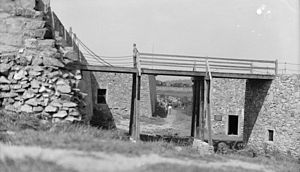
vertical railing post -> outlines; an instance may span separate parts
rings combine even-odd
[[[286,73],[287,68],[286,70],[286,64],[287,64],[285,61],[284,66],[285,75]]]
[[[70,27],[69,30],[70,40],[71,38],[70,42],[71,40],[70,45],[71,43],[70,47],[71,45],[74,49],[73,44],[73,36],[72,27]]]
[[[251,63],[250,66],[250,73],[253,74],[253,63]]]
[[[140,63],[139,54],[135,43],[133,46],[133,67],[137,69],[137,73],[133,74],[132,93],[131,107],[129,132],[131,137],[134,141],[138,141],[140,138],[140,124],[139,120],[140,116],[140,96],[141,82],[141,78]]]
[[[275,64],[275,75],[278,75],[278,59],[276,59]]]

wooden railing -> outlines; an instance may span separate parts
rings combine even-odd
[[[256,74],[265,74],[276,75],[278,70],[278,64],[277,60],[264,60],[242,59],[229,58],[209,57],[194,56],[176,55],[165,54],[143,53],[139,53],[141,66],[142,68],[161,69],[179,70],[192,71],[206,71],[206,63],[209,62],[211,72],[237,73]]]

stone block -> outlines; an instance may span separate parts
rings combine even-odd
[[[63,107],[72,108],[73,107],[77,107],[77,103],[71,102],[65,102],[64,104],[63,102]]]
[[[61,61],[55,58],[49,57],[43,57],[43,62],[44,66],[49,66],[64,67],[65,66]]]
[[[40,53],[45,53],[47,49],[55,48],[55,40],[49,39],[44,40],[40,40],[33,38],[28,38],[30,39],[25,39],[24,42],[25,48],[33,49],[37,49],[44,50]]]
[[[28,37],[35,38],[43,39],[46,33],[47,29],[37,29],[35,30],[28,30],[24,31],[24,36]]]
[[[24,92],[22,97],[23,97],[24,100],[32,98],[36,95],[35,94],[32,90],[28,90]]]
[[[194,139],[192,147],[198,150],[198,152],[202,155],[211,154],[215,153],[213,151],[213,146],[209,146],[209,144],[198,139]]]
[[[38,104],[37,99],[36,98],[32,98],[28,100],[24,103],[32,106],[37,106]]]
[[[0,84],[10,84],[11,83],[6,77],[2,76],[0,76]]]
[[[0,54],[10,53],[13,52],[17,52],[19,48],[19,47],[14,46],[10,45],[1,45],[0,48]]]
[[[34,66],[39,66],[43,64],[43,59],[41,57],[37,56],[36,56],[32,59],[32,63],[30,63]]]
[[[0,90],[3,91],[9,91],[10,89],[9,85],[0,85]]]
[[[58,112],[54,114],[53,113],[53,118],[63,118],[67,116],[69,114],[65,111],[60,111]]]
[[[29,9],[34,10],[36,6],[36,0],[19,0],[21,7],[26,8],[24,9]]]
[[[41,112],[45,109],[43,107],[39,106],[35,107],[33,107],[33,111],[36,112]]]
[[[31,113],[33,112],[33,110],[32,106],[26,104],[22,106],[21,107],[20,109],[22,112]]]
[[[50,105],[45,108],[45,112],[57,112],[58,108]]]
[[[6,75],[8,74],[8,72],[11,68],[11,64],[0,63],[0,73]]]
[[[0,33],[0,43],[6,45],[14,46],[18,46],[19,47],[23,45],[23,35],[19,33],[20,34],[4,33]]]
[[[18,71],[16,74],[15,72],[14,79],[16,80],[20,80],[26,77],[27,73],[25,70],[22,70]]]

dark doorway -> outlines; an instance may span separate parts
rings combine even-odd
[[[274,130],[268,130],[269,135],[269,139],[267,140],[272,141],[273,141],[274,134]]]
[[[106,104],[106,89],[98,89],[97,92],[97,103],[100,104]]]
[[[238,135],[238,116],[234,115],[229,115],[228,118],[228,135]]]

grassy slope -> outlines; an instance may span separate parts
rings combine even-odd
[[[15,145],[35,145],[43,147],[73,149],[88,151],[101,151],[111,153],[116,153],[125,154],[129,156],[136,156],[153,153],[168,157],[174,157],[182,159],[187,159],[213,161],[224,161],[228,159],[241,159],[248,162],[251,162],[267,164],[274,167],[280,171],[293,171],[300,168],[295,162],[290,162],[283,160],[280,161],[263,157],[251,158],[233,154],[229,155],[200,155],[196,150],[191,147],[182,147],[181,151],[176,150],[177,147],[173,144],[160,141],[158,142],[145,142],[131,143],[125,133],[118,131],[106,131],[91,127],[77,124],[61,125],[53,125],[39,122],[36,118],[26,114],[17,114],[0,112],[0,130],[6,130],[11,131],[15,134],[7,134],[3,132],[0,135],[0,142],[3,142]],[[6,167],[12,169],[9,171],[20,171],[15,169],[20,166],[24,167],[21,171],[29,166],[34,166],[31,168],[37,168],[38,164],[50,164],[46,162],[29,163],[23,161],[19,161],[10,165],[6,163]],[[154,167],[148,166],[143,169],[139,169],[142,171],[152,171],[156,169],[159,171],[166,169],[166,171],[173,171],[169,168],[170,164],[163,164]],[[190,171],[198,171],[196,167],[189,167]],[[0,163],[4,164],[3,159]],[[184,168],[179,166],[178,169]],[[54,165],[54,168],[59,168]]]

